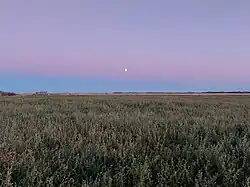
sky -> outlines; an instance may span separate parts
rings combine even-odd
[[[129,0],[21,0],[9,0],[0,2],[0,90],[20,92],[31,92],[43,90],[51,92],[101,92],[124,91],[213,91],[250,90],[250,0]],[[123,70],[127,68],[127,73]]]

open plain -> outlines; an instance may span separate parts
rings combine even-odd
[[[54,95],[46,96],[32,96],[0,97],[0,186],[7,186],[196,186],[246,186],[250,184],[250,95],[245,95],[178,95],[95,95],[73,96]]]

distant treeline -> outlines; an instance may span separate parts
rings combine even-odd
[[[204,93],[250,93],[250,91],[231,91],[229,92],[201,92]]]
[[[243,94],[250,93],[250,91],[232,91],[226,92],[222,91],[218,92],[214,92],[208,91],[210,92],[112,92],[112,94],[224,94],[222,93],[227,94]]]
[[[188,94],[250,94],[250,91],[231,91],[227,92],[223,91],[215,92],[210,91],[206,92],[119,92],[103,93],[103,94],[151,94],[151,95],[156,94]],[[12,92],[8,92],[0,91],[0,96],[14,96],[19,94]],[[31,95],[50,95],[59,94],[57,93],[53,93],[55,94],[49,93],[46,91],[39,91],[41,92],[36,92]],[[97,94],[102,94],[101,92]],[[71,93],[66,93],[69,94]]]
[[[13,96],[18,95],[16,93],[12,92],[6,92],[0,91],[0,96]]]

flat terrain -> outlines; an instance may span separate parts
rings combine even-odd
[[[49,94],[47,95],[60,96],[250,96],[250,93],[191,93],[193,94],[187,93],[135,93],[127,94],[129,93],[110,93],[106,94],[102,93],[52,93],[54,94]],[[16,96],[31,96],[35,94],[33,93],[26,93],[24,94],[20,94]]]
[[[28,96],[0,97],[0,186],[196,186],[249,186],[250,179],[250,96],[231,96],[227,95],[221,96],[204,95],[192,96],[149,96],[118,96],[90,95],[88,96]]]

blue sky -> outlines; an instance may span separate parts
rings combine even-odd
[[[237,83],[239,84],[233,83],[238,86],[233,86],[229,83],[220,84],[212,82],[197,82],[199,81],[193,82],[187,81],[179,82],[171,80],[172,81],[152,80],[144,80],[136,79],[138,80],[129,79],[114,78],[96,77],[81,77],[53,76],[44,76],[14,75],[8,74],[10,75],[0,75],[0,90],[9,91],[13,91],[17,93],[32,93],[38,91],[47,91],[52,93],[65,92],[71,92],[94,93],[113,92],[118,91],[127,92],[131,91],[140,92],[151,92],[158,91],[165,92],[169,92],[204,91],[229,91],[240,90],[238,91],[250,90],[250,86],[248,83],[248,87],[243,84]]]

